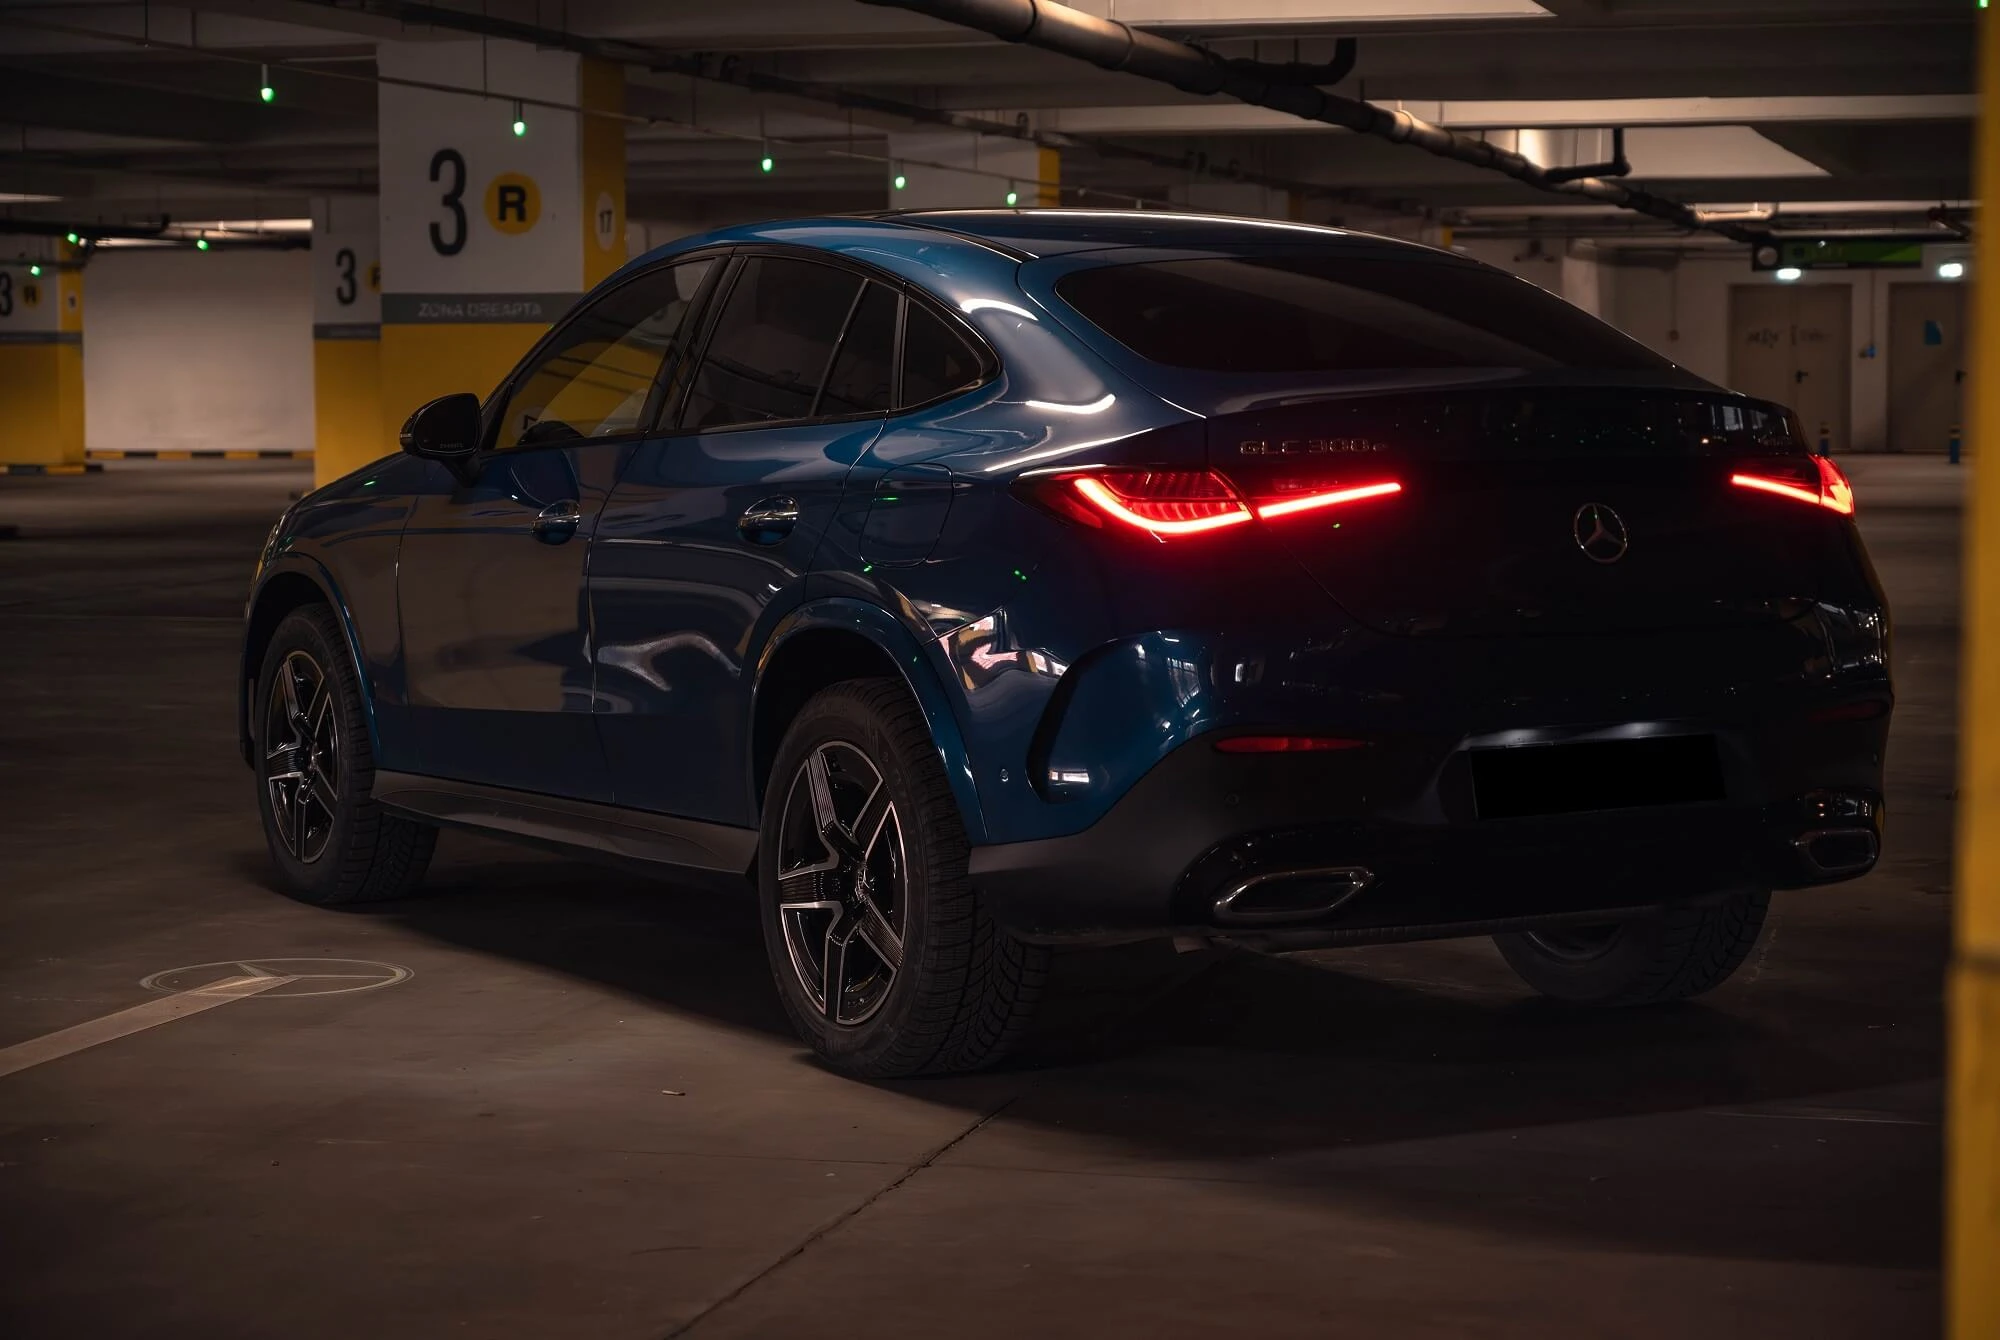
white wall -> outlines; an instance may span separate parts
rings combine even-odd
[[[1723,385],[1729,385],[1729,289],[1733,284],[1776,283],[1768,273],[1754,273],[1741,249],[1681,254],[1671,269],[1618,267],[1616,297],[1604,315],[1626,332],[1699,375]],[[1799,285],[1835,285],[1850,288],[1850,444],[1835,443],[1837,449],[1877,451],[1888,450],[1888,329],[1891,286],[1901,283],[1936,281],[1930,263],[1918,269],[1807,271]],[[1862,356],[1872,345],[1874,357]]]
[[[88,449],[311,449],[314,437],[311,269],[307,251],[151,250],[134,248],[99,251],[84,273],[86,441]]]

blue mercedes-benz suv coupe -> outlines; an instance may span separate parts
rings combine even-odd
[[[283,515],[263,552],[247,614],[240,725],[279,882],[297,898],[330,905],[412,893],[445,824],[746,884],[758,901],[776,986],[802,1037],[834,1067],[868,1077],[968,1069],[997,1059],[1025,1030],[1054,945],[1170,936],[1277,949],[1489,934],[1528,984],[1558,999],[1606,1006],[1682,999],[1723,982],[1754,946],[1772,892],[1860,875],[1877,859],[1890,694],[1886,604],[1855,529],[1850,484],[1783,409],[1709,385],[1530,283],[1441,250],[1327,228],[1160,213],[981,210],[767,223],[690,238],[637,259],[581,301],[489,396],[448,395],[413,414],[394,454],[308,495]]]

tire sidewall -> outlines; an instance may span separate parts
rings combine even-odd
[[[265,841],[284,891],[305,902],[328,902],[336,896],[343,855],[351,841],[357,804],[364,799],[372,774],[365,748],[357,749],[357,729],[366,730],[345,646],[330,643],[323,621],[307,608],[288,614],[272,636],[258,674],[251,721],[256,792]],[[336,695],[335,710],[340,711],[339,732],[340,774],[335,818],[320,857],[309,863],[294,858],[279,837],[266,779],[270,701],[277,671],[287,656],[296,651],[306,651],[319,665]]]
[[[913,762],[897,747],[878,711],[836,688],[813,698],[794,720],[777,753],[766,789],[758,847],[757,884],[760,917],[773,978],[788,1015],[815,1051],[839,1068],[864,1071],[897,1048],[919,989],[929,942],[930,891],[941,872],[935,869],[933,845],[921,827],[927,821],[917,801]],[[818,747],[838,741],[864,752],[888,785],[902,831],[905,874],[902,963],[880,1008],[862,1025],[835,1025],[814,1007],[791,962],[778,909],[779,844],[785,801],[802,762]]]

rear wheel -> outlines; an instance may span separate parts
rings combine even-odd
[[[331,609],[313,604],[289,613],[276,629],[259,674],[254,722],[259,805],[271,860],[282,890],[304,902],[326,905],[376,901],[412,894],[421,882],[435,845],[436,828],[388,813],[370,798],[374,767],[358,679]]]
[[[1768,910],[1769,892],[1735,894],[1711,905],[1670,909],[1657,916],[1613,924],[1563,927],[1493,937],[1503,956],[1518,975],[1542,994],[1571,1003],[1602,1006],[1640,1005],[1684,999],[1708,991],[1729,978],[1745,960],[1756,943]]]
[[[758,862],[759,895],[769,961],[783,1002],[798,1032],[829,1065],[857,1077],[880,1078],[977,1069],[998,1059],[1024,1035],[1046,974],[1047,950],[1012,939],[988,918],[967,878],[968,843],[928,728],[901,685],[885,678],[841,683],[814,696],[793,721],[778,752],[766,796]]]

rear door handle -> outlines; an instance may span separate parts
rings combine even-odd
[[[774,496],[756,502],[741,514],[738,524],[739,534],[748,542],[761,545],[772,545],[780,542],[794,529],[800,517],[800,509],[795,499],[787,496]]]
[[[559,543],[569,538],[576,532],[581,520],[581,510],[576,501],[563,501],[544,507],[531,525],[532,532],[545,543]]]

